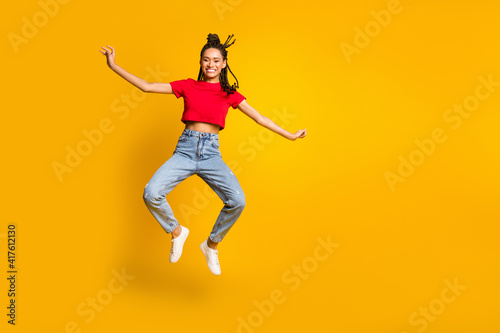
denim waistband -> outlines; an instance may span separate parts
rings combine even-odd
[[[212,138],[218,138],[218,134],[214,133],[208,133],[196,131],[189,129],[184,129],[183,134],[190,136],[197,137],[207,137],[211,139]]]

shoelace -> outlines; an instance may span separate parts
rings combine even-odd
[[[171,253],[173,255],[177,254],[175,243],[176,238],[175,238],[172,240]]]
[[[215,254],[212,257],[212,264],[217,265],[215,266],[219,266],[218,256],[218,252],[216,249],[213,253]]]

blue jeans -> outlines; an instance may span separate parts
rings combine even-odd
[[[171,233],[179,224],[170,206],[166,200],[166,196],[177,185],[188,177],[196,174],[204,180],[217,194],[224,204],[210,235],[210,239],[214,242],[220,242],[239,217],[245,205],[245,195],[236,177],[222,159],[220,151],[218,134],[206,133],[185,129],[179,139],[175,150],[171,158],[164,163],[155,173],[145,187],[143,198],[150,211],[167,233]]]

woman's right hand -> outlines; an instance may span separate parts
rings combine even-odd
[[[106,56],[107,60],[107,64],[110,68],[116,64],[115,61],[115,53],[114,48],[108,45],[106,46],[109,48],[102,47],[101,46],[102,50],[99,50],[102,54]]]

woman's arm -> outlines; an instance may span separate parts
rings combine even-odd
[[[109,49],[102,47],[101,53],[107,57],[107,61],[108,67],[127,81],[139,89],[144,92],[159,93],[172,94],[173,92],[170,83],[151,83],[144,80],[130,73],[121,67],[116,64],[115,59],[115,50],[111,46],[107,45]]]
[[[244,100],[238,105],[238,109],[248,116],[260,125],[292,141],[298,138],[303,138],[307,135],[306,129],[300,130],[294,133],[292,133],[284,129],[275,123],[267,117],[262,115],[256,110],[248,104],[246,100]]]

